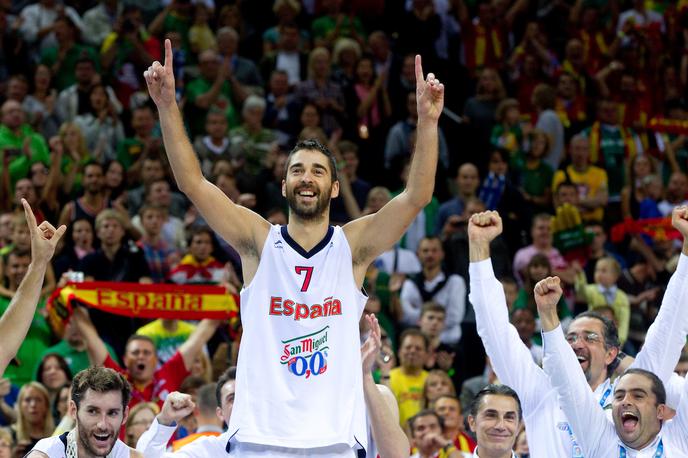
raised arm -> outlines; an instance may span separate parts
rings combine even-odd
[[[107,348],[98,333],[88,314],[87,308],[76,306],[71,318],[82,336],[86,344],[86,348],[90,364],[96,366],[103,365],[109,354]]]
[[[186,341],[180,346],[178,350],[182,357],[185,366],[189,371],[193,363],[194,359],[213,335],[221,321],[217,320],[204,319],[199,324]]]
[[[165,66],[156,61],[144,74],[150,94],[158,109],[165,149],[179,189],[187,195],[210,226],[238,251],[250,278],[255,270],[262,247],[270,226],[268,222],[255,213],[234,203],[218,188],[203,177],[200,166],[185,131],[181,114],[176,102],[172,51],[170,41],[165,39]],[[254,265],[247,264],[252,259]]]
[[[387,386],[379,386],[375,384],[372,374],[372,367],[381,348],[381,335],[380,328],[377,318],[373,315],[366,315],[365,318],[371,330],[370,334],[361,348],[364,396],[366,404],[371,431],[380,458],[407,456],[409,448],[408,438],[400,426],[397,400]]]
[[[667,404],[676,410],[682,395],[681,390],[674,389],[678,385],[669,383],[670,378],[677,363],[688,333],[688,314],[683,304],[688,304],[688,206],[679,206],[674,209],[672,215],[672,224],[683,236],[683,246],[678,265],[667,286],[658,315],[648,330],[644,345],[631,366],[647,370],[656,374],[663,382],[667,389]]]
[[[137,443],[136,450],[148,458],[158,458],[178,456],[213,456],[209,454],[203,455],[204,454],[193,455],[185,453],[191,447],[188,445],[179,452],[173,454],[166,452],[167,445],[176,430],[178,422],[193,412],[195,406],[190,396],[191,395],[174,392],[168,395],[159,414],[156,417],[147,431],[142,434]]]
[[[66,226],[60,226],[57,230],[46,220],[38,226],[35,217],[27,201],[23,199],[21,200],[31,235],[31,261],[26,274],[13,297],[7,309],[0,319],[0,336],[2,336],[2,345],[0,345],[0,375],[4,372],[10,362],[15,356],[31,325],[40,296],[44,277],[59,240],[66,230]]]
[[[565,339],[557,313],[557,306],[562,294],[559,277],[549,277],[535,284],[535,299],[542,325],[543,335],[543,344],[545,351],[543,366],[552,386],[556,389],[561,407],[566,415],[569,425],[583,451],[583,455],[591,457],[613,456],[613,451],[617,451],[617,437],[613,425],[607,418],[604,410],[600,408],[593,392],[590,388],[574,352]]]
[[[409,178],[405,189],[376,213],[348,223],[344,228],[348,240],[351,247],[356,278],[362,283],[367,266],[380,254],[392,247],[401,237],[419,212],[432,200],[438,156],[438,121],[443,109],[444,95],[444,87],[431,72],[424,79],[420,56],[416,56],[415,64],[416,78],[416,92],[418,117],[416,145],[409,172]]]
[[[544,372],[533,361],[530,351],[521,340],[515,328],[509,322],[508,308],[501,283],[495,278],[490,257],[490,244],[502,231],[502,219],[495,210],[472,215],[468,222],[469,253],[470,301],[475,310],[477,329],[495,372],[501,382],[513,387],[520,397],[526,415],[540,404],[544,389],[549,386]]]

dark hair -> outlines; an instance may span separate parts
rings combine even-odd
[[[155,343],[153,339],[147,336],[139,334],[132,334],[127,340],[125,346],[125,352],[130,343],[134,341],[144,341],[149,343],[157,350],[156,344]]]
[[[415,327],[412,327],[407,329],[402,332],[399,338],[399,345],[402,346],[404,341],[407,337],[419,337],[423,339],[426,351],[429,347],[429,341],[427,336],[421,332],[419,328]]]
[[[408,425],[412,436],[414,433],[414,427],[415,423],[419,418],[429,416],[434,416],[438,421],[441,429],[444,429],[444,419],[437,413],[431,409],[424,409],[419,412],[410,418],[408,420]]]
[[[428,312],[434,312],[441,313],[446,316],[446,311],[445,307],[436,302],[432,301],[427,301],[422,304],[421,311],[421,317]]]
[[[628,368],[619,378],[619,380],[626,375],[635,374],[643,376],[649,379],[652,384],[651,389],[656,398],[658,404],[666,404],[666,391],[663,383],[659,377],[653,373],[649,371],[643,369],[637,368]],[[618,388],[618,383],[616,385]]]
[[[470,407],[470,415],[476,418],[483,398],[488,395],[494,395],[512,397],[516,402],[519,421],[522,421],[522,409],[520,400],[517,393],[509,386],[505,385],[490,384],[479,391],[474,398]]]
[[[100,168],[102,173],[104,174],[106,169],[105,169],[103,164],[93,159],[91,159],[84,163],[81,170],[85,172],[85,171],[87,167],[96,166]]]
[[[289,164],[292,156],[299,151],[304,150],[318,151],[325,155],[329,159],[330,173],[332,182],[338,181],[336,160],[333,154],[327,146],[314,139],[309,139],[298,142],[290,152],[289,152],[285,169],[284,178],[286,179],[287,172],[289,168]]]
[[[221,391],[223,387],[227,382],[232,381],[236,379],[236,367],[232,366],[225,370],[218,379],[216,385],[215,390],[215,394],[218,408],[222,406],[222,398]]]
[[[460,412],[464,411],[463,410],[463,407],[461,403],[461,400],[457,396],[449,394],[441,394],[435,401],[435,405],[436,407],[438,401],[442,399],[448,399],[456,401],[459,407]],[[447,373],[443,371],[439,371],[445,373],[445,374]]]
[[[106,393],[112,391],[120,391],[122,396],[122,404],[123,410],[127,407],[131,394],[131,388],[128,382],[123,375],[109,368],[105,368],[101,366],[94,366],[81,371],[76,376],[72,382],[72,393],[71,398],[75,403],[78,409],[83,398],[87,390],[89,389],[98,393]]]
[[[197,235],[202,234],[207,234],[210,238],[214,247],[214,233],[211,228],[205,225],[197,226],[190,229],[188,233],[187,245],[190,246],[193,240]]]
[[[215,409],[220,406],[216,404],[215,389],[215,383],[207,383],[198,388],[196,395],[196,404],[201,414],[208,417],[211,417],[215,415]]]
[[[586,311],[579,314],[572,320],[571,324],[581,318],[589,318],[596,319],[602,322],[603,326],[605,351],[613,348],[620,349],[620,343],[617,326],[612,320],[600,314],[593,311]],[[607,375],[611,376],[621,361],[618,357],[607,366]]]
[[[504,148],[501,147],[497,147],[492,149],[490,153],[490,159],[493,154],[498,154],[503,162],[509,164],[510,160],[510,152]]]
[[[45,386],[42,373],[47,360],[52,357],[57,359],[58,364],[60,368],[65,374],[68,381],[72,381],[72,373],[67,362],[63,356],[57,353],[48,353],[43,356],[38,367],[36,376],[36,380]]]
[[[202,377],[198,376],[190,375],[185,377],[179,387],[179,392],[187,394],[191,394],[198,391],[202,386],[206,384],[206,380]]]

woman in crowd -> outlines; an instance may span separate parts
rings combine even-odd
[[[15,454],[22,456],[32,449],[35,444],[41,439],[52,436],[54,428],[54,422],[53,417],[50,411],[51,405],[49,392],[43,385],[38,382],[29,382],[20,389],[17,401],[17,421],[12,425],[10,430],[16,445]]]

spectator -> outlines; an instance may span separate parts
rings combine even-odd
[[[564,128],[565,140],[569,141],[574,134],[580,132],[587,123],[588,119],[586,100],[579,87],[579,83],[574,76],[566,72],[562,72],[558,77],[556,88],[557,95],[556,102],[556,112]]]
[[[121,367],[109,357],[103,341],[98,334],[85,309],[81,309],[72,316],[77,320],[76,324],[84,336],[87,343],[87,350],[92,365],[102,365],[123,374],[132,385],[132,397],[128,404],[130,408],[141,402],[154,402],[160,405],[169,394],[179,388],[183,380],[188,374],[194,357],[201,349],[214,333],[219,322],[208,320],[203,320],[196,329],[180,347],[171,359],[156,370],[157,360],[155,345],[149,337],[131,334],[127,341],[123,360],[125,368]]]
[[[217,48],[217,41],[214,34],[210,27],[208,22],[211,18],[212,11],[208,6],[202,3],[196,3],[194,7],[194,15],[193,24],[189,30],[189,42],[192,52],[196,54],[208,50]]]
[[[480,185],[478,168],[473,163],[464,163],[458,169],[456,180],[456,194],[454,198],[441,204],[438,213],[438,219],[435,230],[437,234],[441,234],[444,238],[457,231],[461,224],[461,216],[469,199],[476,196]]]
[[[47,356],[53,354],[58,355],[67,363],[70,374],[76,374],[89,367],[88,355],[86,350],[87,346],[83,337],[75,323],[70,320],[66,323],[62,339],[56,344],[46,349],[41,356],[41,360]],[[120,360],[110,345],[106,344],[106,348],[111,358],[117,362]]]
[[[427,338],[416,328],[410,328],[402,333],[399,339],[399,358],[400,366],[390,370],[390,377],[389,386],[396,398],[399,405],[400,424],[404,425],[407,420],[421,411],[424,401],[422,394],[424,385],[428,374],[423,368],[427,356],[428,344]]]
[[[105,87],[99,84],[94,84],[89,91],[90,109],[84,114],[77,115],[74,120],[75,124],[79,126],[84,136],[87,146],[94,156],[104,162],[104,160],[111,160],[117,158],[117,147],[118,143],[124,140],[124,129],[122,124],[117,115],[115,108],[110,102]]]
[[[621,197],[622,214],[625,220],[627,218],[635,219],[639,218],[640,209],[640,205],[646,196],[645,188],[646,188],[645,182],[646,178],[656,173],[657,169],[655,161],[649,155],[638,155],[631,161],[629,179],[627,184],[622,188]]]
[[[162,207],[149,204],[144,204],[139,212],[140,220],[143,231],[143,237],[136,243],[141,248],[148,263],[149,269],[153,283],[164,283],[168,276],[172,266],[178,261],[179,255],[173,246],[171,246],[161,237],[164,219],[166,215],[166,210]]]
[[[436,370],[429,371],[423,389],[426,408],[435,409],[436,401],[442,397],[448,395],[455,396],[455,389],[453,383],[446,372],[438,369]]]
[[[545,84],[540,84],[534,90],[532,96],[532,102],[537,114],[537,119],[535,128],[547,135],[549,146],[543,158],[544,162],[553,170],[557,170],[561,162],[564,158],[564,128],[560,120],[555,111],[556,105],[556,92],[552,87]]]
[[[228,126],[226,117],[223,113],[215,109],[211,109],[206,116],[205,129],[206,135],[196,137],[194,144],[194,149],[198,155],[204,175],[210,176],[215,163],[220,160],[230,160],[230,141],[228,137]]]
[[[42,51],[57,44],[58,40],[57,36],[59,28],[57,19],[62,15],[68,18],[70,22],[76,25],[79,29],[83,29],[83,24],[79,15],[71,6],[65,6],[60,2],[53,0],[42,0],[39,2],[30,4],[23,8],[20,14],[20,31],[23,38],[29,45],[35,58]]]
[[[142,402],[135,405],[129,412],[125,425],[125,442],[130,447],[135,448],[139,438],[150,426],[158,413],[160,412],[160,407],[154,402]]]
[[[78,58],[74,64],[73,69],[75,81],[67,87],[62,89],[59,93],[56,106],[57,113],[62,122],[72,122],[79,115],[83,115],[87,113],[91,110],[91,104],[89,95],[93,86],[98,83],[99,77],[97,70],[96,60],[93,56],[83,55]],[[122,112],[122,107],[115,94],[112,88],[105,86],[108,98],[117,115]]]
[[[578,207],[581,213],[581,218],[585,221],[591,221],[602,222],[604,218],[604,209],[608,201],[607,181],[607,174],[603,169],[589,164],[590,149],[589,144],[589,139],[581,135],[576,135],[571,140],[570,144],[571,164],[555,173],[552,183],[552,189],[557,189],[560,184],[566,181],[576,185],[578,196]]]
[[[9,99],[0,106],[1,119],[0,132],[0,149],[3,153],[3,169],[7,166],[11,183],[16,183],[19,179],[28,176],[31,164],[40,161],[49,164],[49,154],[48,147],[42,136],[34,131],[26,121],[26,114],[19,103]]]
[[[85,41],[93,47],[100,48],[106,38],[111,32],[116,23],[116,18],[121,15],[124,6],[115,0],[100,0],[98,4],[84,13],[83,18],[83,28]]]
[[[172,450],[177,451],[189,443],[206,436],[219,436],[223,431],[223,420],[218,416],[217,411],[219,408],[216,397],[216,384],[212,383],[208,383],[200,388],[197,392],[195,399],[196,408],[194,410],[193,415],[196,421],[197,427],[193,434],[187,436],[172,443]]]
[[[516,302],[514,302],[513,310],[510,314],[511,318],[510,321],[516,329],[523,344],[529,349],[534,361],[538,366],[542,366],[543,352],[543,347],[532,340],[536,332],[536,316],[531,308],[516,308]]]
[[[127,198],[127,208],[132,217],[137,214],[140,208],[145,202],[146,196],[146,192],[153,183],[164,179],[167,172],[162,157],[156,154],[150,154],[142,158],[142,162],[140,175],[139,186],[128,190],[126,194]],[[171,194],[170,201],[166,203],[169,209],[170,214],[178,218],[184,218],[187,206],[187,202],[184,196],[177,192],[171,192],[168,183],[168,190]]]
[[[127,224],[123,216],[115,210],[107,209],[100,212],[95,222],[96,233],[101,245],[95,252],[85,256],[81,261],[79,270],[84,272],[84,278],[88,281],[109,281],[151,283],[150,272],[143,253],[131,242],[125,238],[125,231]],[[91,312],[91,317],[102,338],[113,347],[118,355],[122,354],[128,337],[138,327],[135,319],[121,316],[116,316],[96,309]]]
[[[179,284],[218,284],[224,281],[226,276],[223,264],[218,261],[212,256],[213,248],[213,241],[214,233],[206,226],[194,229],[189,239],[189,252],[170,273],[169,277],[172,282]]]
[[[466,453],[472,453],[476,447],[476,442],[465,432],[463,409],[459,400],[454,394],[440,396],[436,402],[434,408],[435,412],[443,419],[443,434],[444,438],[451,440],[456,450]]]
[[[17,404],[17,420],[11,427],[10,432],[16,445],[14,451],[16,455],[23,456],[27,454],[34,446],[38,441],[51,435],[54,429],[54,422],[50,410],[50,403],[49,394],[47,390],[44,386],[37,382],[30,381],[23,385],[19,393]]]
[[[311,27],[313,40],[316,47],[325,47],[331,49],[336,41],[341,37],[350,38],[356,41],[362,47],[365,43],[365,34],[361,20],[353,14],[347,15],[342,10],[343,1],[339,0],[325,0],[322,5],[324,14],[313,21]]]
[[[293,23],[301,12],[301,5],[299,1],[295,0],[278,0],[274,2],[272,10],[277,19],[277,25],[269,28],[264,32],[262,37],[263,41],[263,54],[266,56],[275,50],[280,40],[281,30],[284,25]],[[299,30],[299,51],[308,51],[310,41],[310,34],[305,30]]]
[[[417,451],[410,457],[415,458],[423,458],[435,456],[445,456],[448,458],[459,458],[463,455],[453,447],[453,443],[442,436],[443,424],[442,418],[433,410],[427,409],[418,412],[408,420],[408,426],[410,433],[413,450]]]
[[[345,114],[345,102],[341,87],[330,80],[331,73],[330,69],[331,61],[329,51],[321,46],[311,51],[308,64],[308,79],[298,85],[295,91],[297,100],[304,104],[308,102],[315,104],[321,112],[321,122],[325,133],[329,134],[342,127],[342,119]]]
[[[253,94],[263,96],[263,82],[257,67],[252,61],[238,55],[239,39],[239,35],[234,27],[224,26],[217,31],[217,49],[220,56],[224,62],[229,62],[229,72],[227,78],[236,94],[238,102],[242,103],[248,95]]]
[[[117,145],[117,159],[128,171],[128,175],[135,175],[139,173],[142,166],[142,159],[158,150],[161,140],[154,132],[156,125],[156,119],[155,114],[151,107],[147,105],[143,105],[132,110],[131,127],[133,131],[133,136],[122,139]]]
[[[164,179],[159,179],[152,182],[146,186],[145,199],[141,210],[146,206],[152,206],[157,208],[160,214],[162,227],[159,236],[167,246],[166,250],[179,251],[183,251],[186,247],[186,238],[183,220],[169,213],[169,209],[172,205],[174,201],[174,193],[171,192],[169,182]],[[145,229],[140,209],[139,214],[132,218],[132,224],[138,231],[143,233]],[[173,256],[167,261],[173,265],[178,261],[177,256]]]
[[[288,77],[288,83],[291,88],[307,79],[308,59],[308,54],[300,51],[300,37],[298,25],[295,22],[287,23],[281,25],[279,33],[279,39],[276,47],[273,51],[266,53],[260,65],[262,77],[263,81],[268,81],[272,73],[276,70],[284,71]]]
[[[50,138],[57,134],[61,122],[59,118],[56,104],[57,100],[58,94],[52,83],[52,73],[49,67],[42,65],[38,65],[35,69],[32,92],[23,100],[22,105],[33,128],[42,134],[44,138]]]
[[[502,81],[497,71],[491,68],[484,68],[480,73],[476,88],[476,95],[468,99],[464,107],[463,115],[468,125],[472,132],[474,151],[468,160],[476,162],[477,165],[482,168],[485,162],[482,158],[482,154],[489,149],[491,132],[496,120],[495,117],[497,107],[502,100],[506,97],[506,91]]]
[[[112,205],[105,196],[103,182],[103,167],[100,163],[94,162],[88,162],[83,168],[82,184],[84,191],[82,196],[71,201],[64,205],[60,218],[60,224],[67,224],[83,218],[88,220],[94,226],[98,214]],[[76,167],[75,163],[72,167]]]
[[[666,187],[665,198],[658,204],[658,208],[662,216],[669,216],[675,207],[682,205],[686,205],[688,201],[686,200],[688,191],[688,177],[681,171],[672,173],[672,174]]]

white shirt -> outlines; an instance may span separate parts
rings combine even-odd
[[[461,338],[461,325],[465,312],[466,285],[461,275],[450,274],[447,283],[431,299],[444,307],[446,312],[445,327],[440,336],[441,343],[452,345],[457,344]],[[403,284],[400,295],[400,299],[403,312],[402,323],[413,326],[417,325],[421,315],[423,300],[416,284],[412,280],[406,279]],[[446,278],[444,273],[440,272],[436,277],[429,281],[424,282],[425,289],[430,291],[437,285]]]
[[[477,446],[472,455],[469,455],[474,458],[481,458],[478,454],[478,448]],[[517,458],[514,452],[512,450],[512,458]]]
[[[579,445],[559,404],[557,392],[542,369],[534,363],[530,352],[521,341],[515,328],[510,324],[503,289],[494,274],[490,259],[470,264],[470,300],[475,309],[477,328],[496,374],[501,382],[513,388],[518,394],[522,405],[524,421],[529,434],[531,455],[535,457],[585,457],[578,449]],[[668,405],[673,408],[678,406],[684,384],[682,379],[673,373],[688,332],[688,313],[678,313],[683,304],[688,304],[688,258],[682,254],[678,267],[668,284],[659,313],[647,334],[645,344],[632,365],[656,373],[665,384]],[[609,386],[606,381],[591,394],[597,402],[607,406],[611,403],[611,395],[605,395]],[[587,458],[598,458],[606,455],[592,455]]]
[[[49,458],[66,458],[66,437],[67,433],[64,434],[43,439],[42,439],[33,447],[32,451],[38,451],[48,455]],[[108,455],[108,458],[130,458],[131,451],[125,443],[118,439],[117,439],[113,448]]]
[[[688,397],[684,394],[677,410],[676,416],[671,420],[664,422],[656,439],[642,450],[635,450],[623,445],[616,432],[614,424],[608,420],[607,416],[603,410],[596,408],[598,401],[596,397],[590,390],[574,351],[565,339],[563,329],[559,326],[550,332],[543,332],[543,337],[545,352],[544,369],[559,396],[560,404],[576,434],[579,446],[586,457],[620,457],[620,448],[623,447],[627,458],[655,458],[660,442],[664,452],[662,457],[688,457]],[[683,385],[688,388],[688,384]]]
[[[285,71],[288,76],[288,82],[290,86],[295,85],[301,82],[301,74],[300,70],[301,66],[300,56],[298,52],[287,52],[281,51],[277,53],[276,60],[276,69]]]
[[[413,251],[399,247],[395,247],[383,253],[376,259],[375,264],[380,270],[389,274],[398,273],[409,275],[421,272],[422,268],[417,256]]]

